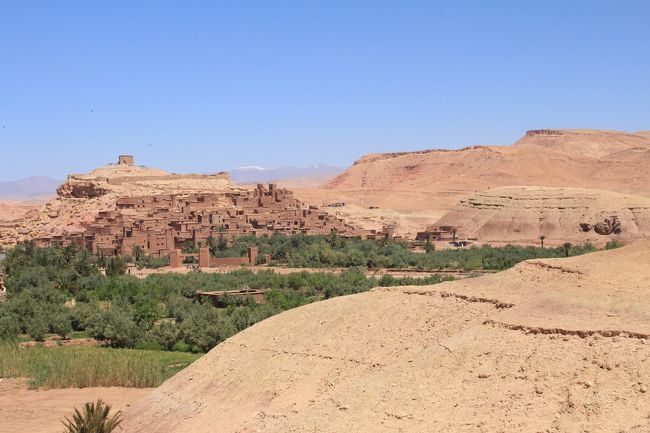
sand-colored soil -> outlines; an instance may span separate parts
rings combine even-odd
[[[42,391],[28,389],[25,380],[17,379],[0,379],[0,433],[59,433],[63,431],[62,419],[66,416],[70,417],[75,408],[81,407],[84,403],[102,398],[106,402],[115,410],[124,410],[132,403],[148,394],[152,389],[118,388],[95,388],[73,389],[61,389]]]
[[[127,433],[284,432],[650,432],[650,242],[615,250],[566,259],[531,260],[496,275],[426,287],[387,288],[313,304],[272,317],[232,337],[127,410]]]
[[[647,196],[650,189],[650,172],[646,169],[650,164],[650,137],[642,134],[631,134],[613,131],[579,130],[560,130],[540,134],[530,133],[511,146],[479,146],[456,150],[427,150],[412,152],[367,155],[361,158],[351,167],[328,183],[326,188],[346,190],[394,191],[427,192],[452,198],[495,187],[516,185],[596,188],[621,192],[640,193]]]
[[[320,188],[305,189],[297,192],[298,197],[310,203],[345,201],[349,206],[348,216],[350,221],[357,219],[369,221],[381,225],[383,218],[398,224],[399,233],[407,235],[430,224],[471,194],[499,187],[512,186],[582,187],[650,196],[650,135],[646,132],[631,133],[595,130],[560,130],[537,134],[528,134],[511,146],[478,146],[455,150],[435,150],[365,155],[352,166]],[[364,210],[374,205],[382,208],[380,212],[359,212],[355,206]],[[419,221],[410,219],[414,212],[418,213]]]
[[[650,237],[650,197],[599,190],[578,188],[525,187],[501,187],[473,194],[463,200],[439,220],[435,224],[457,226],[461,237],[477,238],[482,242],[495,244],[508,242],[539,245],[539,235],[545,235],[545,245],[557,245],[565,242],[603,244],[611,240],[628,241]]]
[[[6,222],[18,220],[27,217],[32,214],[35,214],[40,207],[45,203],[45,200],[0,200],[0,222]]]

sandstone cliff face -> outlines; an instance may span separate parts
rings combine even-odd
[[[232,337],[125,411],[125,433],[274,432],[310,432],[329,433],[352,432],[636,432],[649,431],[650,338],[649,242],[624,248],[567,259],[530,260],[497,275],[422,287],[395,287],[319,302],[274,316]]]
[[[436,224],[459,226],[459,235],[478,239],[482,242],[501,243],[505,242],[539,244],[539,236],[545,236],[545,245],[556,245],[565,242],[602,244],[613,239],[625,241],[650,237],[650,198],[634,195],[613,193],[608,191],[579,188],[522,187],[502,187],[488,190],[470,195],[442,217]]]
[[[529,132],[512,146],[481,146],[449,151],[435,150],[367,155],[361,158],[350,168],[329,182],[325,187],[338,190],[399,191],[422,191],[449,197],[454,201],[469,193],[495,187],[518,185],[566,187],[586,187],[646,195],[650,194],[650,137],[646,133],[632,134],[613,131],[575,130],[536,130]]]

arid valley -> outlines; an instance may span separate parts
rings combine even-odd
[[[61,418],[77,405],[101,397],[123,413],[122,428],[128,432],[203,432],[204,426],[217,423],[222,431],[341,431],[352,424],[361,431],[643,431],[649,428],[645,395],[650,382],[646,351],[650,271],[650,173],[640,168],[650,163],[649,134],[604,131],[544,130],[529,132],[513,146],[364,156],[345,172],[308,188],[289,189],[292,179],[254,185],[232,183],[227,173],[180,175],[140,166],[129,156],[83,175],[73,175],[45,202],[3,201],[2,242],[7,252],[5,278],[7,290],[20,286],[39,299],[29,279],[52,277],[54,286],[73,295],[39,334],[33,318],[19,327],[21,350],[0,360],[7,364],[16,353],[34,350],[64,351],[129,350],[166,346],[199,352],[218,345],[202,357],[180,361],[184,370],[163,383],[169,372],[134,389],[135,382],[115,380],[109,383],[128,388],[98,388],[95,379],[72,389],[52,378],[41,384],[6,365],[0,388],[2,431],[57,431]],[[178,310],[180,298],[160,295],[150,279],[183,276],[186,295],[216,302],[197,323]],[[19,269],[23,260],[42,262],[39,251],[60,256],[74,274],[39,278]],[[133,278],[160,303],[162,309],[134,295],[122,302],[115,291]],[[21,307],[26,314],[43,314],[14,294],[3,303],[5,320]],[[83,259],[100,268],[100,292],[90,287],[78,261]],[[134,318],[112,323],[111,312],[124,301]],[[530,168],[553,158],[553,176]],[[215,331],[201,328],[201,320],[217,320]],[[95,314],[108,328],[83,323]],[[145,333],[130,330],[128,323],[150,327]],[[365,275],[349,276],[353,266],[366,268]],[[60,313],[72,321],[72,329],[58,323]],[[105,300],[96,312],[86,299]],[[292,253],[281,248],[282,238],[294,244]],[[402,246],[400,253],[386,251],[386,245]],[[272,274],[287,281],[269,284]],[[291,302],[284,290],[300,294]],[[592,183],[593,172],[606,173]],[[36,420],[29,413],[46,412]]]
[[[543,1],[273,1],[0,1],[0,433],[650,433],[650,82],[650,3],[646,0]]]

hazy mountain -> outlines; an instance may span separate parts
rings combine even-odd
[[[10,181],[0,182],[0,198],[29,198],[38,197],[56,194],[56,189],[62,183],[59,181],[49,177],[39,176],[35,176],[22,179]]]
[[[230,176],[232,181],[241,183],[262,182],[300,178],[324,177],[337,175],[343,171],[343,168],[324,164],[318,164],[313,166],[303,167],[290,167],[266,168],[255,166],[240,167],[230,170]]]

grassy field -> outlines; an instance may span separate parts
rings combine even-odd
[[[202,355],[197,354],[129,349],[116,349],[97,347],[71,347],[49,348],[42,347],[22,348],[10,343],[0,343],[0,377],[27,377],[31,387],[44,389],[76,387],[80,388],[97,386],[102,387],[116,386],[131,387],[156,387],[179,371],[186,367]]]

